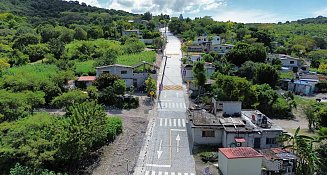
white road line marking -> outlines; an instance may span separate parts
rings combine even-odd
[[[169,120],[169,127],[173,126],[172,125],[172,122],[170,118]]]
[[[182,173],[178,172],[178,175],[182,175]]]
[[[167,126],[168,122],[168,118],[165,118],[165,125],[163,126]]]
[[[184,175],[188,175],[188,173],[184,173]]]
[[[171,103],[171,105],[172,107],[170,108],[175,108],[175,103]]]
[[[186,130],[184,129],[170,129],[171,131],[175,131],[186,132]]]
[[[175,175],[175,172],[171,172],[171,175]]]
[[[183,108],[183,103],[180,103],[180,108]]]
[[[187,104],[183,103],[183,106],[186,110],[186,105]]]
[[[194,173],[190,173],[190,175],[196,175]]]
[[[186,123],[185,125],[185,119],[182,119],[182,127],[185,127]]]
[[[166,172],[165,171],[164,175],[168,175],[170,173]]]
[[[152,171],[151,175],[155,175],[156,174],[155,171]]]
[[[158,175],[162,175],[162,172],[160,171],[159,170]]]
[[[172,166],[170,165],[165,165],[151,164],[147,164],[144,166],[155,167],[160,167],[165,168],[169,168]]]
[[[147,171],[146,170],[145,175],[149,175],[149,173],[151,172]]]
[[[170,103],[167,102],[165,103],[164,104],[164,108],[168,108],[168,104]]]
[[[176,127],[176,119],[173,119],[174,127]]]
[[[162,126],[163,122],[163,118],[160,118],[160,126]]]
[[[181,127],[181,122],[179,118],[178,121],[178,127]]]

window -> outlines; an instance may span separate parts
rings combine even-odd
[[[122,73],[120,74],[127,74],[127,71],[125,70],[120,72]]]
[[[266,144],[276,144],[277,142],[276,143],[276,138],[266,138]]]
[[[215,137],[215,132],[211,130],[212,131],[208,130],[206,131],[202,131],[202,137]]]
[[[290,61],[290,64],[294,64],[294,61]]]

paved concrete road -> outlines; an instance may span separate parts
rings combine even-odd
[[[169,32],[167,34],[167,39],[168,43],[166,47],[165,53],[167,56],[167,62],[163,84],[163,90],[160,98],[157,102],[151,119],[150,120],[146,135],[146,139],[140,154],[136,169],[134,175],[195,175],[195,164],[192,156],[190,152],[188,138],[186,130],[186,117],[185,113],[187,105],[184,98],[185,88],[182,83],[181,72],[181,64],[180,60],[182,56],[181,51],[181,42]],[[161,80],[164,63],[163,60],[158,80]]]

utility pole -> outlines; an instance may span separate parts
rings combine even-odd
[[[159,100],[161,96],[161,92],[163,89],[163,81],[165,73],[166,65],[168,57],[167,56],[163,56],[164,59],[165,57],[165,62],[163,72],[161,81],[159,87],[159,93],[158,98]]]

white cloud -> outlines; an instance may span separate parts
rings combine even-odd
[[[319,10],[318,10],[314,12],[313,13],[313,14],[315,17],[320,16],[327,16],[327,7],[324,8]]]
[[[216,20],[219,21],[229,21],[247,23],[269,23],[274,22],[276,23],[280,21],[283,22],[287,20],[285,18],[274,13],[261,10],[250,10],[252,9],[247,10],[239,9],[234,9],[236,10],[227,11],[218,14],[212,17]]]
[[[118,9],[127,11],[135,13],[145,13],[143,12],[149,11],[155,14],[165,13],[170,14],[175,13],[198,13],[202,10],[206,10],[215,9],[221,6],[225,5],[226,0],[168,0],[170,1],[164,0],[112,0],[108,7],[106,8]]]

